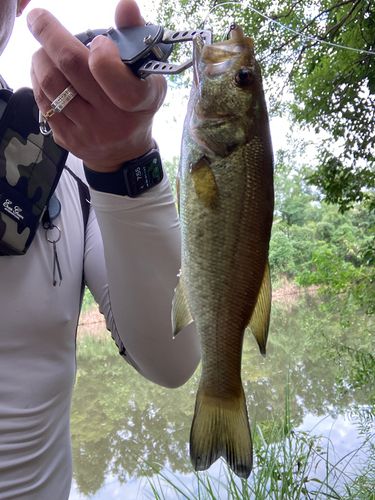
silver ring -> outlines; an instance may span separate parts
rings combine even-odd
[[[71,84],[51,103],[51,109],[43,115],[46,120],[50,118],[56,113],[60,113],[66,106],[77,94],[77,92]]]
[[[60,240],[61,236],[61,229],[57,226],[55,225],[53,223],[49,229],[46,229],[45,234],[46,240],[51,243],[56,243]],[[58,233],[57,237],[55,240],[51,240],[48,236],[48,231],[50,230],[52,231],[53,229],[57,229]]]

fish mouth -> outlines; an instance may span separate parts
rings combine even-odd
[[[237,26],[230,33],[231,38],[214,44],[206,44],[200,35],[195,36],[193,40],[193,67],[194,71],[193,80],[193,86],[197,89],[203,78],[214,77],[230,73],[237,67],[248,66],[252,66],[254,59],[254,43],[252,39],[245,36],[241,27]]]

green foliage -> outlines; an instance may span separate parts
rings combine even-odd
[[[375,312],[375,267],[362,263],[357,267],[350,261],[341,259],[339,254],[326,247],[316,250],[313,255],[312,260],[314,274],[306,271],[300,273],[297,278],[298,284],[306,286],[316,285],[320,286],[320,293],[326,295],[329,300],[325,307],[327,311],[331,313],[339,310],[342,325],[347,326],[358,320],[358,310],[364,315],[372,316]]]
[[[179,165],[179,157],[175,156],[174,155],[172,162],[167,160],[163,160],[163,166],[165,171],[169,177],[172,190],[175,200],[177,200],[176,184],[178,167]]]
[[[209,10],[214,8],[208,17],[206,27],[213,30],[216,40],[224,38],[231,22],[235,21],[243,27],[247,35],[254,38],[256,54],[261,64],[271,114],[289,113],[297,127],[323,133],[318,136],[318,153],[310,179],[321,191],[329,202],[339,204],[342,211],[352,208],[354,202],[365,202],[374,207],[375,115],[375,5],[372,0],[278,0],[241,0],[231,3],[214,0],[161,0],[158,11],[158,21],[168,27],[179,29],[200,27]],[[173,56],[175,60],[187,60],[187,44],[181,44]],[[191,72],[185,72],[183,76],[174,78],[174,82],[191,83]]]
[[[95,306],[96,302],[93,296],[90,291],[86,286],[82,304],[82,310],[83,312],[86,311],[94,306]]]
[[[374,249],[374,234],[375,216],[359,205],[344,213],[334,206],[321,202],[321,195],[319,191],[313,190],[306,180],[307,165],[299,166],[300,156],[296,151],[298,145],[287,151],[277,151],[275,166],[275,210],[269,256],[272,277],[275,282],[284,276],[289,280],[299,276],[299,283],[307,286],[325,283],[331,287],[336,287],[337,293],[351,290],[353,283],[357,283],[357,296],[366,291],[372,272]],[[367,272],[368,278],[365,282],[358,277]],[[367,299],[369,307],[373,296]],[[344,283],[340,289],[339,284],[343,281]],[[362,288],[358,283],[363,283]]]
[[[275,281],[282,276],[284,276],[288,279],[292,279],[298,273],[293,260],[289,257],[293,254],[293,246],[288,236],[277,226],[273,226],[270,245],[269,258],[272,279]]]

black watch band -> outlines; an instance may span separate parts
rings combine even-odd
[[[84,165],[85,174],[88,184],[95,190],[112,194],[132,197],[136,197],[161,182],[163,178],[163,171],[161,159],[158,149],[152,149],[140,157],[124,163],[119,171],[108,173],[98,172],[91,169]]]

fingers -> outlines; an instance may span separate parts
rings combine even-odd
[[[99,89],[92,86],[92,76],[88,67],[88,62],[89,50],[63,27],[55,17],[47,11],[40,9],[34,9],[29,14],[27,18],[29,28],[33,35],[41,44],[49,59],[50,64],[46,67],[45,71],[39,72],[39,83],[45,88],[49,87],[51,93],[56,96],[59,92],[57,88],[58,84],[63,85],[67,81],[73,85],[82,97],[89,99]],[[41,63],[43,51],[37,51],[33,58],[33,64],[37,65],[41,68]],[[52,70],[56,78],[55,82],[48,71],[54,65],[61,73],[60,82],[56,71]]]
[[[39,108],[44,116],[51,109],[51,104],[70,84],[70,82],[54,63],[43,48],[34,54],[31,70],[31,79],[35,98]],[[51,127],[58,121],[60,128],[71,131],[75,118],[79,115],[81,120],[87,117],[91,110],[90,104],[78,93],[64,108],[62,112],[53,114],[49,119]],[[56,130],[55,140],[63,145],[59,136],[59,131]]]
[[[54,64],[44,49],[40,49],[33,56],[31,71],[31,76],[35,97],[41,108],[47,107],[70,83],[57,67]]]
[[[52,110],[52,102],[69,86],[69,82],[64,79],[62,84],[60,71],[58,74],[57,83],[53,85],[42,86],[38,81],[38,77],[33,66],[30,73],[35,98],[39,108],[43,115],[43,116]],[[84,109],[87,104],[78,94],[64,107],[64,113],[58,113],[56,112],[48,118],[54,124],[58,114],[60,116],[59,120],[61,125],[67,125],[65,118],[66,117],[74,116],[77,112],[78,109]],[[75,107],[74,114],[71,103],[74,98],[75,100]],[[50,90],[54,88],[59,89],[54,92]],[[51,71],[50,77],[54,74]],[[46,91],[43,90],[45,87]]]
[[[107,37],[101,36],[93,40],[90,47],[89,63],[90,71],[105,92],[116,106],[125,111],[129,111],[133,112],[147,110],[156,112],[162,103],[165,97],[167,87],[165,78],[161,76],[153,76],[146,79],[140,79],[133,73],[131,69],[122,63],[117,47]]]
[[[156,112],[160,107],[164,101],[167,89],[167,84],[165,79],[162,75],[148,77],[147,79],[140,79],[125,65],[120,60],[120,56],[115,45],[105,37],[97,37],[92,43],[90,47],[89,64],[91,72],[104,90],[112,99],[115,104],[124,110],[136,112],[136,111],[149,110]],[[138,5],[134,0],[120,0],[117,6],[115,14],[116,27],[141,26],[145,24],[145,20],[141,15]]]

